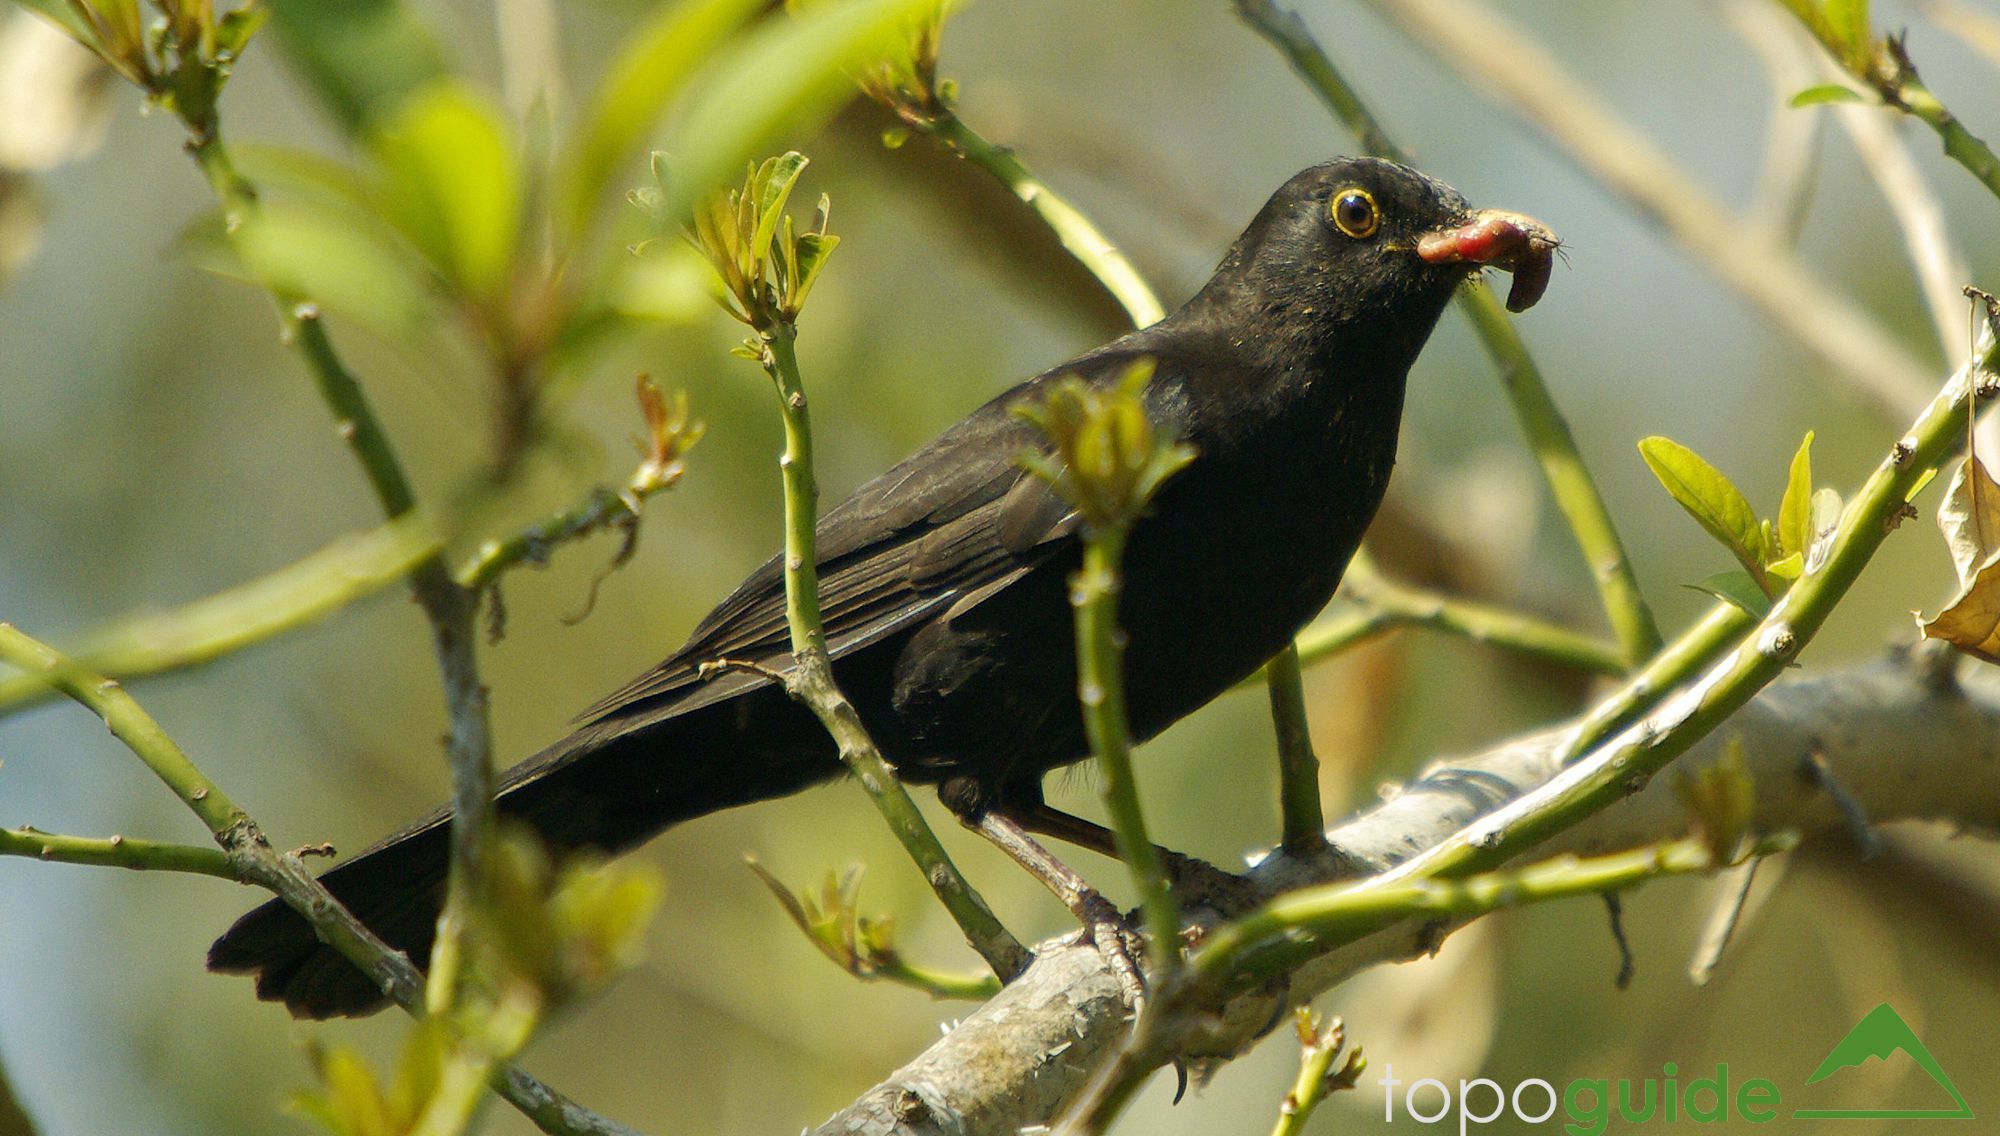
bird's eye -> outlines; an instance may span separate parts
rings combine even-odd
[[[1332,219],[1341,232],[1353,239],[1363,239],[1373,235],[1379,227],[1380,213],[1375,201],[1367,191],[1359,188],[1350,188],[1341,191],[1334,196],[1331,207]]]

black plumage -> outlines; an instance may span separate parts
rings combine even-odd
[[[1076,516],[1016,459],[1040,438],[1012,409],[1062,374],[1113,383],[1138,358],[1157,364],[1144,401],[1159,430],[1193,445],[1198,457],[1168,484],[1130,538],[1119,618],[1127,633],[1128,708],[1136,737],[1150,737],[1255,671],[1328,601],[1382,496],[1393,462],[1406,373],[1455,288],[1483,263],[1518,269],[1515,306],[1534,302],[1555,241],[1543,227],[1516,214],[1471,211],[1457,191],[1406,167],[1374,159],[1341,159],[1300,172],[1272,196],[1194,299],[1164,320],[1060,365],[1000,395],[826,513],[819,522],[821,601],[836,676],[886,754],[909,782],[953,782],[957,804],[1023,813],[1040,806],[1042,774],[1087,756],[1075,695],[1072,619],[1064,584],[1081,559]],[[780,564],[774,557],[722,602],[671,657],[589,711],[575,732],[503,775],[498,809],[533,825],[554,847],[623,850],[682,820],[830,781],[844,769],[817,721],[767,678],[739,668],[704,679],[700,664],[722,658],[783,670],[790,663]],[[244,916],[209,952],[213,970],[257,974],[257,993],[305,1016],[366,1013],[384,1004],[379,990],[276,900]],[[322,877],[328,888],[390,944],[427,960],[446,873],[446,812],[439,811]]]

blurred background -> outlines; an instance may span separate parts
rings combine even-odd
[[[214,207],[173,122],[108,84],[34,161],[16,155],[0,201],[0,617],[61,645],[128,613],[168,609],[273,570],[380,518],[260,290],[198,269],[188,235]],[[1638,978],[1625,992],[1600,904],[1548,906],[1489,918],[1428,962],[1374,972],[1322,998],[1376,1062],[1438,1078],[1645,1077],[1722,1062],[1797,1085],[1854,1020],[1891,1000],[1979,1110],[2000,1112],[1991,1034],[2000,1001],[1992,944],[1924,898],[1957,893],[1900,861],[1859,874],[1848,849],[1797,855],[1706,988],[1683,973],[1710,896],[1702,880],[1653,885],[1626,900]],[[1519,321],[1580,441],[1669,635],[1708,606],[1684,585],[1730,565],[1653,481],[1633,443],[1658,432],[1694,446],[1773,512],[1797,438],[1815,429],[1818,480],[1849,491],[1908,423],[1834,376],[1644,218],[1365,5],[1298,0],[1301,15],[1424,168],[1482,203],[1533,213],[1567,242],[1547,299]],[[933,1039],[964,1008],[848,978],[813,951],[742,863],[749,853],[796,887],[864,861],[863,910],[895,913],[904,949],[933,966],[976,964],[858,790],[839,786],[681,826],[645,849],[669,881],[644,966],[540,1037],[524,1064],[579,1100],[645,1132],[772,1133],[814,1125]],[[1354,147],[1282,61],[1219,0],[984,0],[950,19],[942,56],[967,122],[1019,154],[1125,248],[1171,306],[1188,296],[1269,192],[1298,168]],[[200,964],[209,940],[260,896],[207,878],[138,874],[0,859],[0,1063],[42,1133],[296,1133],[281,1104],[312,1079],[301,1045],[313,1036],[360,1044],[386,1062],[403,1019],[301,1025]],[[997,391],[1118,332],[1120,315],[980,173],[921,138],[885,149],[886,114],[863,101],[794,143],[814,158],[804,190],[830,193],[840,244],[801,327],[826,496],[834,500]],[[717,310],[621,338],[591,359],[513,488],[483,513],[500,533],[628,474],[634,373],[685,391],[709,429],[680,486],[650,502],[638,553],[572,626],[617,540],[600,536],[506,580],[507,636],[483,652],[502,760],[518,760],[560,735],[571,715],[659,659],[779,541],[778,422],[764,376],[725,353],[741,331]],[[1797,216],[1799,256],[1940,380],[1948,368],[1889,208],[1845,134],[1823,110],[1788,110],[1735,4],[1514,0],[1503,11],[1712,193],[1746,217]],[[422,617],[393,586],[319,624],[134,690],[192,756],[286,847],[321,841],[358,850],[443,798],[442,710]],[[1468,325],[1450,312],[1416,368],[1379,558],[1393,574],[1602,630],[1594,590]],[[1311,670],[1306,681],[1331,813],[1365,806],[1382,782],[1575,709],[1587,683],[1462,641],[1408,631]],[[66,832],[202,841],[193,820],[81,709],[54,703],[0,717],[0,820]],[[1231,694],[1143,750],[1140,776],[1158,839],[1227,865],[1276,837],[1275,772],[1263,695]],[[493,394],[473,352],[376,336],[333,315],[329,322],[430,502],[467,500],[490,451]],[[466,73],[500,91],[539,75],[560,125],[649,7],[615,0],[455,0],[416,8]],[[1926,519],[1893,538],[1804,660],[1816,671],[1877,656],[1948,593],[1951,568]],[[1170,1108],[1171,1077],[1153,1085],[1126,1132],[1266,1132],[1297,1056],[1279,1036]],[[1928,83],[1980,134],[2000,134],[2000,58],[1932,7],[1882,3],[1877,27],[1905,28]],[[232,139],[348,151],[272,44],[256,43],[223,99]],[[1994,287],[1998,205],[1914,123],[1896,123],[1974,281]],[[1024,940],[1065,931],[1069,917],[1027,877],[952,824],[919,793],[952,853]],[[1915,832],[1909,844],[1946,879],[1995,878],[1990,848]],[[1822,116],[1803,150],[1804,192],[1771,190],[1775,119]],[[1382,1104],[1373,1079],[1314,1118],[1316,1132],[1373,1130]],[[56,91],[45,53],[0,54],[0,89]],[[1930,1086],[1884,1065],[1860,1096],[1928,1106]],[[1050,779],[1059,805],[1096,816],[1095,781],[1084,771]],[[1124,870],[1079,851],[1075,862],[1123,899]],[[531,1132],[509,1108],[493,1107],[489,1132]],[[0,105],[0,131],[30,126],[19,102]],[[0,27],[15,44],[29,16],[7,9]]]

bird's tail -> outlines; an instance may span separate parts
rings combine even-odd
[[[797,707],[775,691],[774,705],[753,708],[770,713],[753,741],[744,737],[738,705],[641,726],[612,722],[584,729],[515,768],[503,778],[497,802],[500,814],[524,821],[558,852],[587,848],[617,853],[676,823],[725,808],[783,796],[838,775],[841,767],[829,743],[809,717],[796,724]],[[258,998],[283,1002],[295,1017],[360,1016],[384,1008],[388,999],[364,972],[317,938],[310,923],[276,899],[246,914],[212,945],[206,962],[216,972],[255,975]],[[449,861],[447,810],[440,810],[319,877],[331,893],[373,932],[420,967],[427,966],[443,901]]]

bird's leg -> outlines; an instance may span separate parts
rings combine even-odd
[[[1206,861],[1155,845],[1156,854],[1160,857],[1177,900],[1183,907],[1208,906],[1228,917],[1243,913],[1265,898],[1248,879],[1226,871]],[[1039,801],[1007,807],[1007,811],[1027,831],[1057,838],[1119,860],[1115,836],[1108,828]]]
[[[1044,884],[1083,925],[1084,933],[1105,956],[1125,989],[1136,1014],[1143,1005],[1146,991],[1142,964],[1144,941],[1125,916],[1079,874],[1040,844],[1015,817],[988,802],[982,789],[961,777],[940,787],[939,797],[967,828],[983,836]]]

